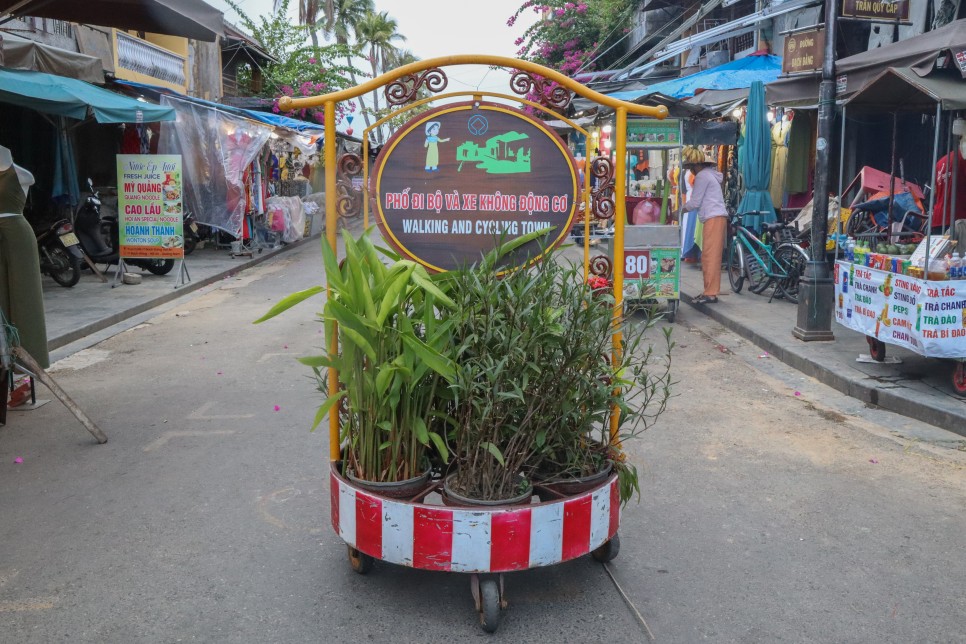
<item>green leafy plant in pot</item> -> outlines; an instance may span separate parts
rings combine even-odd
[[[449,382],[455,378],[455,364],[446,354],[450,341],[449,323],[441,313],[451,309],[454,304],[422,266],[375,246],[366,233],[357,241],[345,235],[345,259],[340,263],[328,244],[321,245],[326,279],[331,290],[321,315],[325,325],[326,343],[337,334],[339,354],[304,357],[299,360],[314,369],[321,391],[328,393],[326,368],[334,367],[338,371],[339,391],[325,399],[316,413],[312,430],[330,413],[340,413],[344,474],[366,483],[390,483],[429,478],[428,455],[436,455],[444,462],[449,459],[445,437],[448,421],[442,412],[447,406]],[[257,322],[268,319],[325,289],[318,286],[286,297]],[[387,257],[390,263],[384,264],[381,255]],[[384,486],[377,489],[392,495]]]
[[[636,467],[617,457],[620,452],[610,439],[610,418],[619,410],[622,439],[631,439],[648,427],[662,412],[670,395],[670,334],[665,332],[666,351],[662,365],[652,372],[650,366],[656,355],[645,335],[653,321],[631,325],[620,319],[625,334],[617,360],[612,360],[613,296],[596,291],[583,278],[581,270],[558,254],[549,253],[529,267],[499,276],[492,255],[473,268],[454,272],[444,285],[457,306],[450,312],[455,348],[456,375],[451,386],[455,427],[451,435],[457,470],[447,479],[447,487],[463,497],[494,501],[513,497],[521,491],[521,479],[530,483],[536,476],[549,483],[567,481],[611,467],[617,468],[624,503],[639,489]]]

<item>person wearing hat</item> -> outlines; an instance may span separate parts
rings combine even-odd
[[[717,303],[720,290],[721,265],[727,230],[727,214],[722,187],[723,175],[715,169],[712,162],[707,161],[704,152],[693,146],[684,146],[681,153],[682,165],[685,170],[690,170],[695,176],[690,199],[681,207],[684,212],[698,211],[698,217],[703,227],[702,240],[702,269],[704,285],[703,293],[693,299],[693,303],[702,304]]]

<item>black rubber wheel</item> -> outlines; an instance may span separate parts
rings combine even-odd
[[[779,281],[777,287],[789,302],[797,305],[800,280],[804,273],[808,258],[807,254],[798,246],[787,244],[779,247],[775,253],[776,260],[788,275],[785,279]]]
[[[348,545],[348,558],[351,568],[356,572],[362,575],[366,574],[372,570],[374,563],[374,558]]]
[[[619,534],[616,533],[612,538],[591,552],[592,557],[597,561],[603,563],[610,562],[618,556],[620,549],[620,543]]]
[[[667,310],[664,315],[664,319],[669,323],[674,323],[676,318],[676,314],[678,309],[678,300],[669,300],[667,303]]]
[[[742,268],[744,261],[744,254],[740,245],[737,241],[733,241],[729,249],[727,263],[728,275],[731,288],[734,293],[740,293],[743,287],[745,277]]]
[[[479,582],[480,598],[480,621],[482,629],[488,633],[492,633],[496,631],[500,625],[501,615],[501,604],[499,586],[498,582],[494,579],[484,579]]]
[[[198,239],[197,237],[190,233],[187,233],[184,238],[184,255],[190,255],[194,251],[197,245]]]
[[[66,287],[71,287],[77,284],[80,278],[80,259],[67,251],[63,246],[57,245],[51,245],[46,248],[52,264],[49,274],[54,281],[60,285]]]
[[[149,260],[147,266],[147,270],[153,274],[161,276],[168,274],[173,269],[174,263],[174,259],[168,259],[164,260]]]
[[[886,344],[876,338],[867,336],[867,343],[869,344],[870,354],[873,359],[878,362],[883,362],[886,357]]]
[[[955,393],[960,396],[966,396],[966,362],[958,361],[952,373],[952,385]]]

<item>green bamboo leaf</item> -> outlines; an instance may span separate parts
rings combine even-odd
[[[497,446],[491,442],[485,442],[484,445],[490,454],[494,456],[501,466],[505,466],[505,460],[503,454]]]
[[[327,283],[335,290],[340,293],[346,290],[345,282],[338,263],[338,258],[335,252],[324,239],[322,245],[322,254]]]
[[[309,356],[297,358],[297,361],[307,366],[315,368],[331,368],[336,366],[333,360],[327,355],[319,355],[315,356]]]
[[[385,367],[380,370],[375,379],[376,391],[377,395],[381,398],[384,397],[389,386],[390,380],[394,374],[395,369],[390,367]]]
[[[321,422],[326,416],[334,405],[340,401],[346,394],[346,390],[341,390],[326,399],[318,409],[316,414],[310,431],[314,431]]]
[[[359,349],[363,351],[372,363],[377,361],[375,350],[365,337],[363,336],[354,329],[342,326],[339,331],[344,335],[346,339],[356,345]]]
[[[424,445],[428,445],[429,441],[429,431],[424,419],[420,417],[413,418],[413,426],[417,440]]]
[[[378,314],[376,319],[376,323],[379,327],[383,326],[390,313],[399,306],[401,294],[408,285],[415,266],[412,266],[403,272],[393,277],[393,281],[387,289],[381,302]]]
[[[455,302],[438,287],[429,276],[428,272],[421,266],[417,266],[412,275],[413,281],[426,291],[430,293],[438,300],[450,308],[456,308]]]
[[[326,289],[321,286],[315,286],[305,290],[290,294],[271,307],[269,311],[261,317],[252,322],[258,324],[274,317],[300,303],[306,299],[322,292]]]
[[[434,349],[430,347],[417,338],[408,335],[403,337],[403,341],[418,357],[421,360],[428,364],[431,369],[450,382],[455,378],[455,365],[451,360]]]
[[[435,432],[430,432],[429,437],[435,446],[443,462],[447,463],[449,459],[449,454],[445,442],[440,435]]]

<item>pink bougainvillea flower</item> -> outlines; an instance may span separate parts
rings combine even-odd
[[[21,457],[16,457],[13,461],[13,463],[18,464],[22,464],[24,461],[25,460]]]
[[[274,405],[274,411],[276,412],[280,411],[280,406],[278,405]]]
[[[797,391],[795,391],[794,394],[796,396],[800,396],[802,395],[801,392]]]
[[[878,460],[874,458],[870,458],[872,459],[869,459],[869,462],[873,464],[878,464]]]
[[[309,64],[315,64],[318,62],[316,58],[312,57],[311,56],[308,60]]]

